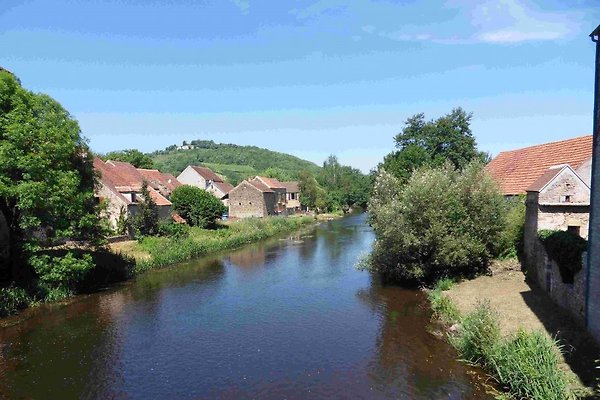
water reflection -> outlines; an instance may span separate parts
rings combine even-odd
[[[133,399],[342,398],[471,399],[483,397],[472,392],[466,368],[455,362],[447,346],[426,333],[428,316],[420,293],[380,285],[365,272],[356,271],[353,266],[359,255],[370,248],[374,236],[361,215],[326,223],[304,231],[251,246],[231,253],[204,259],[146,274],[122,288],[81,298],[66,307],[46,306],[26,312],[24,322],[0,331],[0,398],[124,398]]]

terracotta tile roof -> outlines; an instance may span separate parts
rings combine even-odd
[[[234,187],[234,186],[227,182],[213,182],[213,185],[219,189],[219,190],[225,194],[228,194]]]
[[[148,190],[151,198],[153,199],[157,206],[170,206],[172,203],[163,196],[156,190],[148,186]]]
[[[525,191],[532,192],[539,192],[559,174],[568,166],[563,166],[561,167],[554,167],[549,169],[544,173],[531,185]]]
[[[138,170],[131,164],[126,162],[107,160],[106,162],[107,166],[112,166],[116,176],[120,177],[119,178],[118,186],[125,186],[140,187],[144,179]]]
[[[254,181],[245,181],[259,190],[264,193],[271,193],[274,191],[270,189],[270,188],[260,181],[256,180],[252,180]]]
[[[592,135],[538,145],[516,150],[501,152],[486,166],[486,170],[496,181],[504,195],[515,195],[524,193],[533,183],[551,167],[562,164],[568,164],[575,170],[592,156]]]
[[[281,189],[285,188],[281,182],[274,178],[270,178],[259,176],[258,176],[254,179],[260,181],[265,185],[271,189]]]
[[[290,193],[300,193],[299,182],[295,181],[291,181],[289,182],[281,182],[282,186],[284,186],[285,187],[287,192]]]
[[[143,179],[146,179],[149,185],[158,190],[164,195],[169,195],[177,187],[182,185],[174,176],[166,173],[161,172],[155,169],[143,169],[137,168],[138,172],[142,175]]]
[[[191,166],[196,172],[206,180],[210,180],[214,182],[223,182],[223,179],[213,172],[213,171],[206,167],[195,166]]]
[[[106,165],[104,161],[97,157],[95,157],[93,162],[94,170],[98,173],[100,182],[114,193],[118,197],[127,204],[132,204],[125,196],[124,197],[118,189],[116,183],[119,179],[118,175],[116,175],[112,168]]]

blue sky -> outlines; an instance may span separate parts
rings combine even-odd
[[[495,152],[592,133],[594,43],[586,36],[600,23],[600,8],[595,0],[534,1],[530,0],[458,0],[396,1],[374,0],[270,0],[160,0],[34,0],[26,1],[0,0],[0,65],[16,73],[28,89],[51,94],[75,116],[94,150],[101,152],[132,147],[150,152],[184,140],[201,139],[255,145],[286,152],[320,163],[330,154],[337,154],[341,161],[367,171],[393,149],[393,136],[400,131],[406,118],[421,111],[433,119],[460,105],[474,114],[472,127],[481,150]]]

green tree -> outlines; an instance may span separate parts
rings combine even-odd
[[[32,248],[45,244],[33,233],[43,228],[47,241],[62,238],[89,240],[100,237],[100,228],[98,212],[93,193],[96,180],[93,169],[92,158],[85,140],[81,137],[79,125],[60,104],[45,94],[35,94],[22,88],[18,80],[9,72],[0,71],[0,210],[5,216],[9,230],[10,242],[10,258],[13,262],[13,275],[17,274]]]
[[[281,182],[285,182],[292,181],[294,178],[291,174],[281,168],[277,167],[270,167],[264,171],[261,175],[262,175],[269,178],[274,178],[280,181]]]
[[[405,184],[392,175],[384,171],[378,176],[369,205],[369,218],[377,236],[372,255],[372,267],[389,279],[399,281],[409,281],[417,283],[430,282],[443,276],[455,277],[473,274],[484,270],[489,259],[503,250],[501,240],[506,222],[507,204],[490,177],[485,174],[482,163],[474,162],[459,170],[450,164],[440,167],[423,167],[416,170]]]
[[[159,217],[158,212],[158,208],[155,202],[152,198],[148,189],[148,185],[145,180],[142,185],[141,192],[142,201],[138,203],[136,214],[132,217],[132,223],[135,233],[143,236],[156,235],[158,232],[158,221]]]
[[[189,225],[204,228],[214,227],[217,221],[223,214],[227,212],[227,209],[222,202],[210,193],[197,187],[187,185],[183,185],[175,189],[172,193],[170,198],[173,205],[174,210],[187,221]]]
[[[300,202],[311,210],[322,210],[325,206],[325,192],[311,173],[306,171],[299,172],[300,200]]]
[[[471,130],[470,125],[472,114],[465,111],[461,108],[456,108],[449,113],[435,120],[425,121],[425,115],[421,113],[408,118],[402,131],[395,136],[396,147],[400,150],[387,156],[380,167],[402,180],[406,180],[414,170],[424,165],[439,166],[449,162],[456,168],[462,168],[474,159],[485,161],[485,154],[477,151],[476,142]]]
[[[125,149],[127,150],[108,152],[104,157],[104,159],[109,160],[128,162],[137,168],[150,169],[154,169],[154,164],[152,159],[149,155],[145,154],[140,151],[136,149]]]

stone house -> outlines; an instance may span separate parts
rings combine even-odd
[[[275,192],[259,180],[244,180],[229,192],[229,218],[244,218],[259,217],[259,218],[276,215],[277,199]]]
[[[587,279],[585,255],[582,260],[582,270],[575,275],[562,273],[557,263],[549,258],[541,242],[538,238],[538,230],[560,230],[569,231],[587,239],[589,226],[590,188],[586,182],[568,164],[551,168],[534,182],[527,190],[525,231],[524,236],[524,261],[530,278],[546,291],[555,302],[567,310],[582,323],[585,316],[586,289]]]
[[[591,178],[592,136],[588,135],[571,139],[543,144],[510,151],[500,152],[485,168],[498,184],[502,193],[509,197],[521,195],[525,195],[528,188],[552,166],[561,165],[569,165],[589,185]]]
[[[526,211],[524,235],[524,252],[522,261],[527,273],[528,278],[546,291],[555,303],[566,309],[577,319],[583,323],[587,293],[587,275],[584,255],[582,270],[572,276],[561,272],[557,263],[550,259],[538,235],[539,230],[560,230],[569,231],[587,239],[589,224],[592,136],[585,136],[572,139],[544,144],[501,153],[486,166],[486,170],[498,184],[503,194],[508,197],[526,195]]]
[[[138,205],[143,199],[141,195],[141,189],[144,181],[148,182],[148,192],[158,207],[159,218],[167,219],[172,217],[171,203],[166,196],[178,183],[172,181],[173,177],[167,174],[163,175],[158,180],[157,170],[146,170],[142,173],[129,163],[116,161],[104,161],[97,157],[94,160],[94,169],[98,175],[99,181],[95,196],[99,203],[105,204],[105,213],[112,227],[116,229],[120,218],[124,217],[129,218],[137,214]]]
[[[256,176],[252,181],[257,182],[267,187],[272,190],[275,194],[275,215],[287,215],[287,193],[286,188],[283,183],[274,178],[269,178],[260,176]]]
[[[306,210],[302,206],[300,200],[300,187],[299,182],[295,181],[288,182],[280,182],[285,187],[286,191],[286,206],[288,214],[294,214],[299,213]]]
[[[225,181],[218,175],[208,168],[204,167],[190,165],[181,172],[177,178],[180,183],[198,187],[211,193],[218,198],[227,206],[229,205],[229,192],[233,189],[233,185]]]

